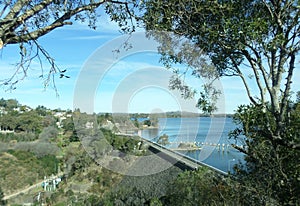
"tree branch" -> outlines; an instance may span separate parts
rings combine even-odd
[[[16,18],[8,19],[14,14],[7,15],[1,22],[4,26],[3,32],[6,33],[6,38],[2,40],[4,44],[11,44],[18,43],[22,41],[27,41],[31,40],[36,39],[40,36],[48,33],[56,28],[66,25],[70,25],[72,23],[64,21],[71,19],[71,17],[81,12],[86,11],[91,11],[95,9],[104,3],[122,4],[126,5],[126,11],[130,13],[127,2],[109,0],[105,0],[94,3],[92,3],[85,5],[79,6],[76,8],[65,12],[62,16],[57,19],[51,24],[45,27],[29,33],[22,35],[18,35],[13,31],[23,24],[28,19],[32,17],[37,14],[48,6],[54,2],[51,0],[46,0],[30,9],[25,11],[23,14]],[[21,9],[22,5],[23,7],[25,2],[21,0],[15,3],[19,5],[14,5],[14,7]],[[17,14],[15,11],[15,15]]]
[[[69,22],[55,22],[57,23],[53,23],[50,25],[35,31],[19,36],[16,36],[12,38],[10,38],[9,42],[6,42],[12,44],[18,43],[22,41],[27,42],[31,40],[35,40],[41,36],[45,35],[46,34],[59,27],[61,27],[65,25],[70,25],[73,23]]]
[[[250,89],[246,80],[244,76],[240,70],[238,66],[234,60],[235,59],[231,58],[232,63],[234,64],[235,68],[238,73],[238,76],[241,78],[246,89],[247,95],[252,103],[255,105],[257,105],[257,103],[254,99],[251,94]]]
[[[44,9],[52,3],[52,0],[46,0],[44,1],[28,10],[27,10],[15,20],[14,24],[11,28],[15,29],[21,25],[28,19],[30,18]]]
[[[249,47],[254,54],[256,58],[256,60],[254,60],[251,56],[246,50],[242,51],[246,57],[249,62],[250,62],[252,67],[255,71],[257,74],[258,77],[259,75],[256,69],[259,69],[261,71],[262,75],[262,76],[264,80],[265,85],[269,92],[271,92],[271,88],[268,77],[267,78],[267,73],[262,64],[261,56],[260,55],[255,48],[248,44],[244,44],[248,47]],[[255,64],[252,63],[255,62]],[[264,102],[263,100],[262,102]]]
[[[11,8],[9,13],[3,18],[2,23],[5,23],[9,21],[10,22],[14,20],[21,11],[24,5],[26,5],[31,1],[29,0],[17,0],[17,1],[12,8]]]
[[[0,19],[2,15],[3,15],[10,4],[11,2],[11,0],[10,0],[7,2],[6,3],[3,7],[1,12],[0,13]]]
[[[293,73],[295,66],[295,53],[290,54],[291,58],[288,73],[286,80],[285,88],[281,102],[281,108],[280,112],[281,118],[282,120],[284,117],[285,111],[287,110],[287,106],[288,98],[290,94],[291,85],[292,81],[291,81],[293,74]]]
[[[247,150],[241,147],[236,145],[237,144],[231,144],[231,146],[235,149],[236,149],[241,152],[250,156],[252,156]]]
[[[264,89],[262,83],[260,79],[260,76],[257,70],[256,61],[254,61],[254,60],[248,52],[249,51],[244,50],[242,51],[244,55],[250,64],[254,74],[260,93],[261,99],[261,101],[264,105],[265,103],[265,94]],[[266,82],[265,83],[266,85]]]

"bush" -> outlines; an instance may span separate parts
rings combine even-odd
[[[49,127],[44,128],[40,134],[39,135],[39,139],[42,141],[46,142],[50,142],[51,140],[55,140],[58,134],[58,129],[56,127],[52,126],[47,126]]]
[[[55,155],[59,152],[59,148],[55,145],[50,143],[43,142],[31,143],[21,142],[23,143],[19,143],[15,146],[15,150],[32,152],[33,153],[38,157],[42,157],[46,155]]]

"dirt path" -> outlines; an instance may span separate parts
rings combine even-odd
[[[41,187],[41,183],[42,184],[44,180],[42,181],[41,181],[37,183],[26,188],[12,194],[6,195],[4,196],[3,200],[6,200],[11,199],[11,198],[16,196],[22,193],[25,193],[37,187]],[[60,173],[53,177],[56,178],[63,175],[62,171],[61,173]]]

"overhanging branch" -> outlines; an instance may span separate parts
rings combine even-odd
[[[45,35],[46,34],[59,27],[61,27],[65,25],[70,25],[73,23],[69,22],[57,22],[50,25],[35,31],[19,36],[15,36],[9,40],[11,41],[7,42],[11,44],[22,42],[27,42],[31,40],[35,40],[41,36]]]

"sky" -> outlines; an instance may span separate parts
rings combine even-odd
[[[51,86],[45,89],[42,81],[39,77],[41,73],[40,66],[37,60],[33,61],[26,79],[17,84],[17,89],[10,91],[0,87],[0,96],[5,99],[17,99],[20,103],[34,108],[40,104],[52,109],[70,109],[79,108],[83,111],[90,112],[142,112],[149,113],[153,112],[184,111],[199,112],[195,107],[197,100],[197,94],[194,99],[186,100],[181,98],[180,93],[170,90],[168,85],[171,72],[165,69],[159,61],[160,57],[156,49],[158,43],[146,39],[141,31],[131,38],[133,48],[116,53],[113,50],[122,48],[122,42],[128,38],[120,33],[117,25],[111,22],[105,16],[100,18],[97,29],[93,31],[85,25],[76,23],[72,26],[62,27],[40,38],[39,42],[55,60],[61,70],[67,69],[66,74],[71,78],[55,78],[57,93]],[[218,113],[233,113],[239,105],[249,103],[247,95],[239,78],[225,78],[215,83],[223,93],[218,104]],[[8,77],[14,72],[14,64],[19,60],[18,47],[9,45],[0,50],[0,63],[1,79]],[[188,84],[198,90],[206,80],[187,77]],[[297,92],[300,87],[299,82],[294,81],[293,90]],[[293,78],[297,80],[300,76],[298,71]]]

